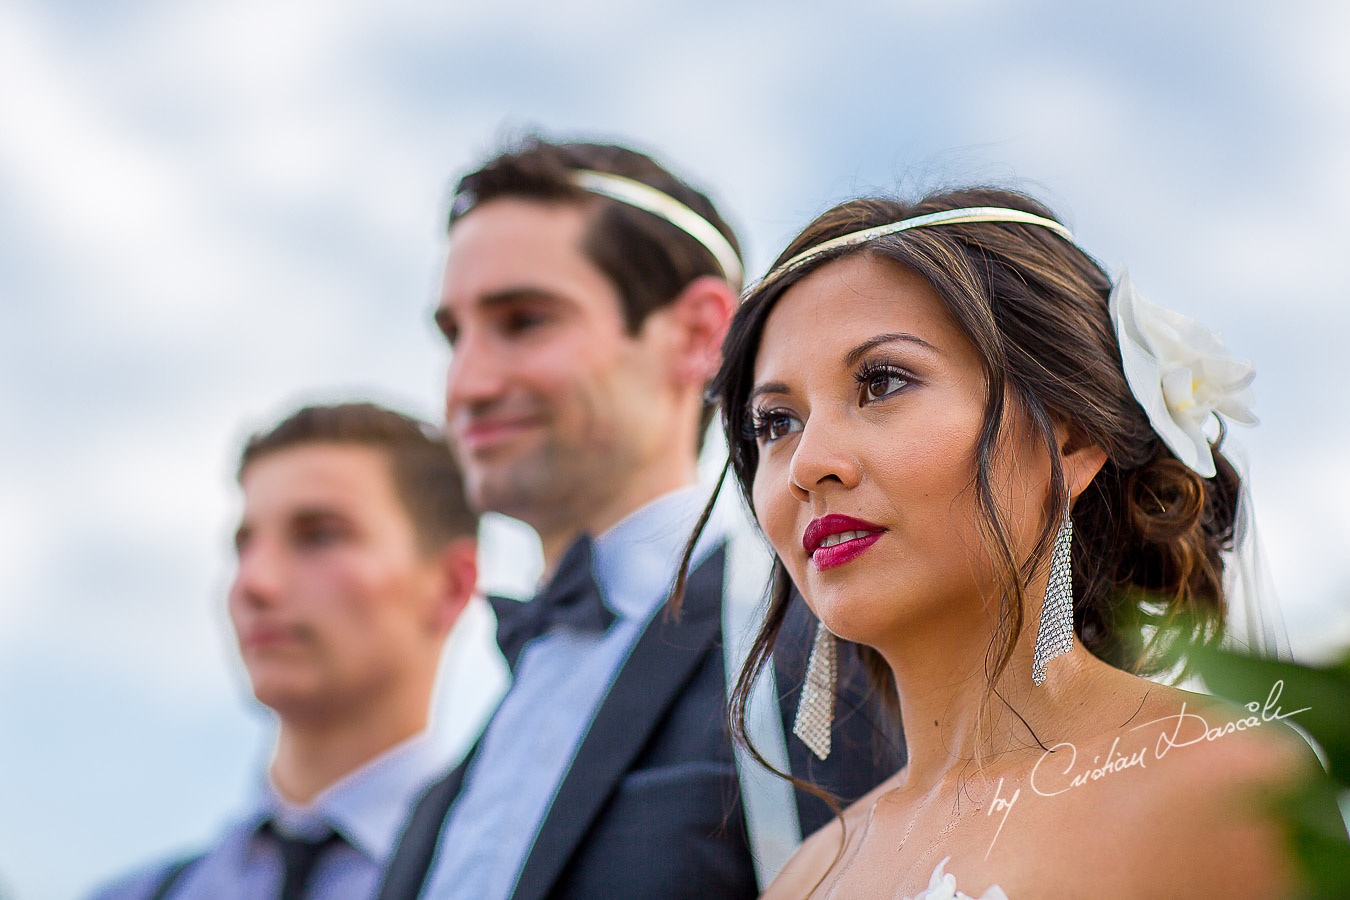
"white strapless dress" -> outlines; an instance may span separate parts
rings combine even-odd
[[[950,855],[939,862],[932,875],[928,887],[918,895],[905,900],[1009,900],[1004,891],[997,885],[990,886],[979,898],[973,898],[957,889],[955,876],[944,872],[944,867],[950,859]]]

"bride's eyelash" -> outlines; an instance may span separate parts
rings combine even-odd
[[[784,410],[778,409],[755,408],[751,410],[745,426],[745,438],[755,440],[767,435],[770,421],[784,414]]]
[[[862,361],[854,374],[854,378],[860,386],[864,386],[874,378],[880,375],[888,375],[896,377],[912,384],[917,380],[913,374],[904,368],[893,363],[872,360]]]

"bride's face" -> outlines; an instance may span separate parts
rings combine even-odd
[[[985,601],[997,582],[977,523],[974,478],[987,389],[978,354],[927,282],[897,264],[859,254],[825,265],[788,289],[767,318],[755,364],[751,409],[758,434],[759,460],[753,483],[755,515],[800,590],[824,624],[843,637],[876,646],[925,616],[988,617]],[[999,496],[1012,522],[1019,559],[1034,545],[1048,478],[1048,458],[1020,428],[1011,428],[995,468]]]

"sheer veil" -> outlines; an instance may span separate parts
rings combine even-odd
[[[1227,610],[1224,645],[1237,651],[1266,658],[1289,661],[1293,658],[1278,597],[1259,535],[1250,487],[1250,470],[1245,452],[1230,439],[1224,440],[1223,453],[1238,470],[1242,484],[1234,529],[1233,546],[1225,561],[1224,585]]]

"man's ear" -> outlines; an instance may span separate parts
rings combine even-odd
[[[1066,484],[1072,497],[1078,497],[1088,486],[1107,460],[1106,452],[1095,443],[1090,441],[1078,428],[1056,422],[1053,429],[1060,452],[1061,464]]]
[[[437,557],[441,587],[433,613],[432,625],[439,632],[448,634],[465,608],[476,587],[477,577],[477,539],[471,536],[464,536],[453,539],[444,546]]]
[[[675,329],[673,352],[674,375],[682,382],[696,384],[700,389],[713,375],[720,364],[721,346],[736,308],[737,296],[725,280],[712,276],[704,276],[691,281],[667,307]]]

